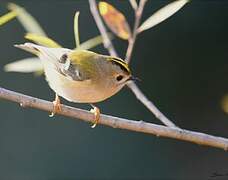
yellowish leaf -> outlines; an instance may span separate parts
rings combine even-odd
[[[150,28],[151,28],[165,20],[174,14],[184,6],[190,0],[177,0],[167,5],[156,12],[151,16],[138,28],[138,32],[141,32]]]
[[[36,57],[32,57],[34,58],[28,58],[21,60],[16,61],[8,64],[4,66],[4,70],[8,72],[14,72],[31,73],[35,73],[42,72],[43,70],[43,66],[40,59]]]
[[[0,26],[8,22],[13,19],[17,16],[17,13],[14,11],[12,11],[0,17]]]
[[[102,44],[103,43],[103,39],[101,35],[97,36],[86,41],[82,43],[81,43],[79,48],[75,48],[78,49],[82,49],[87,50],[97,46],[98,45]],[[112,40],[113,38],[111,34],[109,33],[108,32],[109,39]]]
[[[227,94],[223,96],[221,100],[221,106],[224,112],[228,113],[228,94]]]
[[[45,36],[43,36],[31,33],[27,33],[25,36],[25,38],[38,44],[48,47],[57,48],[62,46],[58,44],[58,43],[51,39]]]
[[[119,37],[126,40],[130,38],[131,33],[130,29],[125,17],[121,12],[116,9],[111,5],[106,2],[100,2],[99,5],[99,11],[104,20],[107,25],[111,30],[114,33]]]
[[[9,3],[8,6],[8,7],[11,11],[16,12],[17,16],[18,19],[23,26],[27,32],[32,33],[38,34],[39,35],[46,36],[46,34],[39,24],[35,19],[35,18],[30,15],[25,9],[13,3]]]

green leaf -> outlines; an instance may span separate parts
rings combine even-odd
[[[0,26],[8,22],[13,19],[17,16],[17,13],[14,11],[12,11],[0,17]]]
[[[43,72],[43,66],[40,59],[38,57],[34,57],[32,58],[28,58],[20,60],[7,64],[4,66],[4,70],[7,72],[15,72],[30,73],[34,73]]]
[[[17,16],[18,19],[27,32],[34,33],[39,35],[46,36],[46,34],[42,28],[39,24],[35,19],[35,18],[30,15],[25,9],[13,3],[9,3],[8,6],[8,8],[12,11],[16,12]]]
[[[144,22],[142,24],[138,29],[138,32],[141,32],[151,28],[165,20],[174,14],[184,6],[190,0],[177,0],[165,6],[156,12],[152,15]]]

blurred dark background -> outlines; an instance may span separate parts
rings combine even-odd
[[[160,138],[150,135],[105,127],[100,125],[93,130],[88,123],[59,116],[49,118],[48,113],[34,109],[23,109],[18,104],[1,100],[0,105],[0,179],[15,180],[52,180],[93,179],[220,179],[228,179],[228,160],[228,153],[222,150],[165,138]],[[131,67],[135,75],[143,79],[138,84],[143,91],[159,108],[163,112],[179,126],[187,129],[225,137],[228,137],[228,116],[221,107],[221,101],[228,92],[228,5],[228,1],[218,0],[205,1],[192,1],[172,17],[159,25],[139,35],[133,54]],[[73,18],[75,11],[80,11],[80,28],[81,42],[100,34],[89,11],[89,6],[87,0],[71,0],[59,1],[55,0],[39,1],[19,0],[14,2],[26,8],[40,23],[49,35],[65,47],[74,48],[73,25]],[[135,97],[129,89],[125,88],[118,94],[106,101],[98,104],[103,113],[126,118],[161,124]],[[35,77],[31,74],[7,73],[2,70],[0,72],[0,82],[3,87],[29,95],[53,101],[54,96],[43,77]],[[0,28],[0,43],[1,67],[10,62],[31,56],[30,54],[14,48],[13,44],[26,42],[23,38],[25,31],[16,19]],[[109,2],[125,13],[132,28],[134,21],[134,16],[132,8],[127,0],[118,1],[114,0]],[[149,0],[144,11],[143,20],[150,16],[153,12],[172,1],[160,0]],[[123,58],[127,46],[126,42],[115,38],[114,43],[119,53]],[[7,1],[0,0],[0,14],[4,15],[8,11],[6,7]],[[101,46],[92,49],[100,53],[107,54],[106,50]],[[89,105],[71,104],[76,107],[90,109]],[[224,174],[224,177],[210,177],[214,173]]]

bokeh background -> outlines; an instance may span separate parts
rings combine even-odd
[[[88,123],[59,116],[49,118],[48,113],[34,109],[23,109],[18,104],[0,100],[0,179],[15,180],[57,180],[88,179],[207,179],[227,179],[227,176],[211,178],[212,173],[228,174],[228,153],[222,150],[150,135],[105,127],[101,125],[92,130]],[[191,1],[180,11],[164,22],[150,30],[144,32],[138,36],[132,59],[131,67],[135,75],[143,79],[138,84],[143,91],[160,109],[164,113],[178,125],[183,128],[225,137],[228,137],[228,116],[221,107],[221,101],[228,92],[228,1],[218,0],[206,0],[204,1]],[[70,48],[74,48],[73,27],[73,18],[75,11],[80,11],[80,30],[81,40],[84,41],[99,34],[98,30],[90,13],[88,2],[84,0],[70,0],[58,1],[50,0],[42,1],[14,0],[17,4],[26,8],[40,23],[49,35],[64,46]],[[31,56],[29,54],[13,47],[13,44],[26,42],[23,38],[25,31],[16,19],[0,28],[0,52],[1,56],[0,85],[6,88],[30,95],[48,100],[53,100],[54,96],[43,77],[35,77],[31,74],[7,73],[3,71],[3,66],[10,62]],[[126,118],[161,124],[135,97],[129,89],[125,88],[118,94],[106,101],[98,104],[103,113]],[[134,15],[128,0],[114,0],[109,2],[125,13],[132,28],[134,21]],[[153,12],[172,1],[160,0],[149,0],[144,10],[143,20],[150,16]],[[116,38],[114,42],[119,54],[123,57],[127,46],[126,42]],[[0,14],[6,13],[7,1],[0,0]],[[106,50],[101,46],[92,49],[100,53],[107,54]],[[89,105],[71,104],[65,101],[64,103],[83,108],[90,109]]]

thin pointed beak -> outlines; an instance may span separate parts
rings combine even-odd
[[[130,76],[130,79],[129,77],[128,81],[132,81],[131,80],[135,82],[139,81],[143,81],[139,78],[134,76]]]

